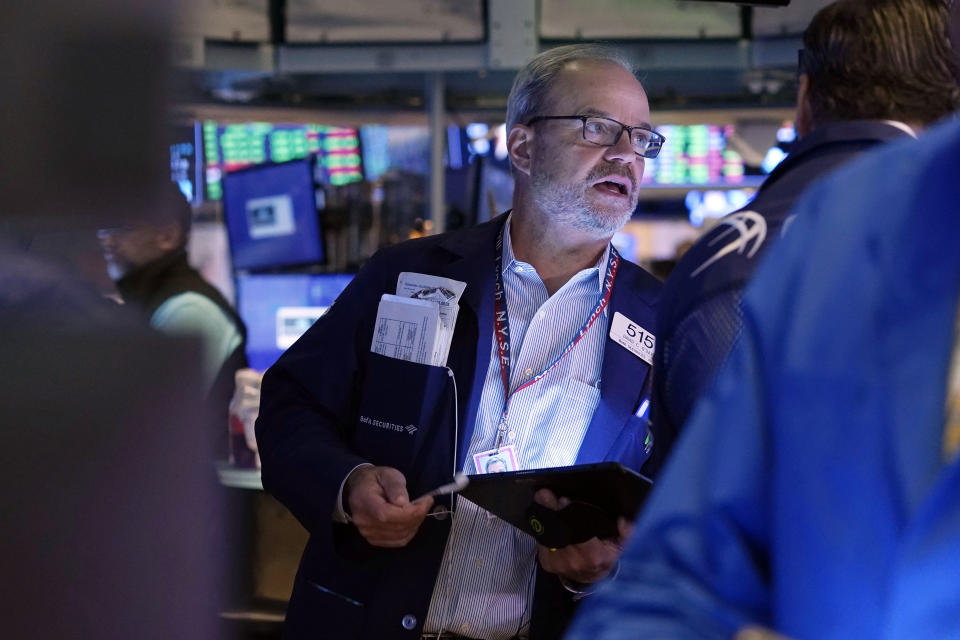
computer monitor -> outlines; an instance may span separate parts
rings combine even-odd
[[[224,212],[234,269],[251,271],[320,263],[325,259],[317,208],[313,158],[308,158],[284,163],[259,165],[229,173],[224,176]]]
[[[238,311],[247,326],[247,355],[250,366],[263,372],[320,317],[353,279],[353,274],[247,274],[238,276],[237,283]]]

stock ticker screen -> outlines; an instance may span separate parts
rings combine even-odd
[[[727,138],[733,134],[734,127],[703,124],[690,125],[665,125],[657,127],[657,131],[666,137],[666,141],[660,154],[656,159],[646,161],[643,183],[650,186],[675,187],[697,185],[740,185],[744,183],[745,172],[744,161],[737,151],[727,148]]]
[[[204,169],[207,200],[219,200],[222,196],[222,177],[224,173],[262,163],[280,163],[316,155],[317,164],[330,184],[337,186],[361,180],[363,176],[358,133],[356,129],[312,124],[279,124],[259,122],[226,124],[206,120],[203,125]]]

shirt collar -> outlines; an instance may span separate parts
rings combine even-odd
[[[903,131],[915,139],[919,138],[918,137],[916,131],[911,127],[905,123],[899,121],[889,120],[883,120],[883,122],[889,125],[897,128]]]
[[[516,266],[521,266],[525,269],[535,270],[533,266],[516,258],[512,248],[511,230],[512,216],[511,211],[505,223],[502,257],[503,271],[513,271]],[[608,242],[603,253],[596,264],[581,271],[574,275],[571,280],[587,279],[587,274],[593,275],[597,281],[597,291],[602,290],[604,284],[605,268],[609,259],[612,244]]]

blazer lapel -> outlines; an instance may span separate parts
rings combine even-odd
[[[655,307],[652,303],[656,295],[649,285],[642,282],[640,276],[646,275],[632,264],[624,263],[616,281],[607,314],[605,345],[601,372],[600,401],[586,434],[577,457],[577,464],[607,460],[616,455],[612,448],[639,406],[649,385],[650,365],[610,338],[609,333],[615,312],[619,312],[633,322],[648,330],[654,330]],[[645,299],[639,294],[643,291],[650,294],[651,300]]]
[[[459,416],[457,467],[462,468],[472,435],[482,390],[490,360],[493,325],[494,254],[497,235],[505,222],[507,213],[471,230],[451,237],[442,245],[458,257],[441,269],[438,274],[468,283],[460,300],[461,308],[450,356],[463,364],[460,368],[452,361],[451,366],[457,373]]]

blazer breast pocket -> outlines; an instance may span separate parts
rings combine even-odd
[[[361,386],[360,402],[352,444],[354,450],[373,464],[393,467],[403,472],[407,479],[408,492],[413,496],[416,491],[433,489],[433,486],[421,487],[422,482],[434,482],[432,469],[442,466],[445,471],[452,460],[456,425],[455,386],[450,369],[410,362],[370,353],[368,364]]]

